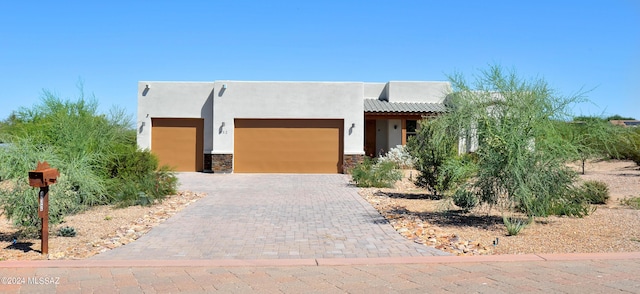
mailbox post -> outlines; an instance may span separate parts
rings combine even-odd
[[[40,189],[38,196],[38,215],[41,220],[41,254],[48,254],[48,231],[49,189],[49,185],[56,183],[59,173],[57,169],[51,168],[47,162],[39,162],[35,170],[29,172],[29,184],[33,187],[39,187]]]

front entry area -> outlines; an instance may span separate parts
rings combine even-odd
[[[234,134],[234,173],[342,173],[343,153],[344,121],[340,119],[235,119]]]

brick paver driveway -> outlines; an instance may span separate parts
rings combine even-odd
[[[355,258],[445,255],[444,252],[409,241],[400,236],[375,209],[357,194],[357,188],[350,186],[346,175],[293,175],[271,174],[222,174],[180,173],[179,177],[181,184],[180,189],[208,193],[205,197],[156,227],[137,241],[93,257],[95,259],[129,259],[133,260],[182,259],[287,259],[310,258]]]

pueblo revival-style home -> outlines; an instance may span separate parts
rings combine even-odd
[[[341,173],[366,156],[377,156],[398,145],[406,144],[407,138],[415,134],[417,122],[422,118],[446,111],[444,101],[451,88],[449,82],[405,81],[392,81],[385,83],[343,82],[279,82],[222,80],[211,82],[167,82],[141,81],[138,85],[138,107],[137,140],[139,147],[149,149],[159,157],[160,163],[169,165],[180,171],[200,171],[250,173]]]

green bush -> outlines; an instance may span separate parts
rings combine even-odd
[[[632,207],[632,208],[636,209],[640,209],[640,196],[638,197],[625,198],[621,200],[620,199],[621,204]]]
[[[396,165],[392,162],[388,161],[381,162],[377,162],[366,157],[363,162],[359,163],[356,167],[351,170],[351,176],[357,187],[393,187],[394,183],[402,178],[402,172],[396,169]]]
[[[463,188],[458,188],[455,192],[452,197],[454,204],[459,207],[465,212],[469,212],[469,211],[477,206],[479,201],[475,194]]]
[[[532,217],[549,215],[553,206],[564,201],[577,176],[565,163],[575,157],[577,145],[566,137],[559,126],[561,122],[566,120],[568,107],[583,100],[580,94],[569,97],[560,96],[542,79],[522,79],[513,71],[504,72],[499,66],[492,66],[469,82],[460,74],[450,77],[453,91],[445,100],[450,110],[425,123],[409,145],[424,184],[441,194],[461,184],[469,184],[481,203],[500,205],[501,209],[517,209]],[[475,152],[468,165],[453,161],[457,152]]]
[[[624,140],[620,140],[619,145],[620,152],[616,158],[619,159],[632,160],[638,165],[640,165],[640,128],[636,127],[627,131]]]
[[[508,235],[510,236],[514,236],[518,235],[520,231],[530,224],[533,220],[532,216],[527,219],[512,217],[503,216],[503,222],[507,230]]]
[[[548,205],[547,215],[543,216],[551,215],[577,217],[581,218],[590,214],[597,209],[593,206],[591,206],[589,202],[583,197],[579,194],[576,194],[569,190],[569,195],[555,199]]]
[[[420,172],[415,183],[418,185],[427,188],[435,195],[440,195],[451,188],[449,184],[451,178],[445,175],[444,166],[447,161],[455,156],[457,135],[454,134],[451,127],[447,125],[447,121],[439,117],[434,119],[425,119],[420,122],[420,127],[416,136],[411,137],[407,145],[407,149],[409,153],[413,158],[413,167]]]
[[[127,152],[121,152],[110,161],[108,167],[111,178],[109,186],[109,194],[114,196],[115,200],[120,206],[137,205],[149,205],[157,200],[161,200],[167,195],[176,194],[177,180],[175,175],[168,167],[164,166],[159,168],[157,157],[147,150],[138,150],[131,146]]]
[[[441,190],[446,188],[448,190],[456,190],[460,187],[466,187],[469,181],[477,172],[477,158],[476,154],[463,154],[461,155],[453,156],[446,159],[440,169],[440,176],[438,180],[438,186]]]
[[[581,186],[577,187],[573,192],[576,193],[576,197],[583,198],[587,202],[591,204],[606,204],[606,202],[609,198],[609,190],[607,184],[603,182],[594,180],[592,180],[583,182]]]
[[[77,233],[75,229],[75,228],[67,226],[66,226],[59,229],[57,235],[63,237],[75,237]]]
[[[154,202],[163,200],[168,195],[172,195],[176,193],[177,182],[177,178],[174,173],[166,167],[162,167],[161,169],[155,172],[147,174],[142,178],[134,180],[130,178],[122,179],[113,182],[114,186],[110,189],[115,197],[116,202],[120,206],[140,205],[144,206],[153,204]]]
[[[39,221],[36,213],[37,189],[30,188],[26,180],[27,172],[35,168],[38,161],[46,161],[61,173],[57,183],[50,188],[50,223],[54,224],[60,222],[64,215],[78,212],[89,206],[122,202],[122,205],[147,204],[176,192],[177,180],[175,175],[165,167],[159,168],[157,159],[150,152],[137,149],[135,130],[131,127],[130,118],[121,110],[115,109],[107,115],[97,113],[97,103],[93,100],[87,100],[82,96],[76,101],[64,101],[45,91],[41,104],[29,109],[23,108],[13,113],[3,126],[0,141],[9,143],[0,149],[0,178],[10,183],[0,190],[0,206],[7,217],[15,224],[23,228],[36,227]]]

